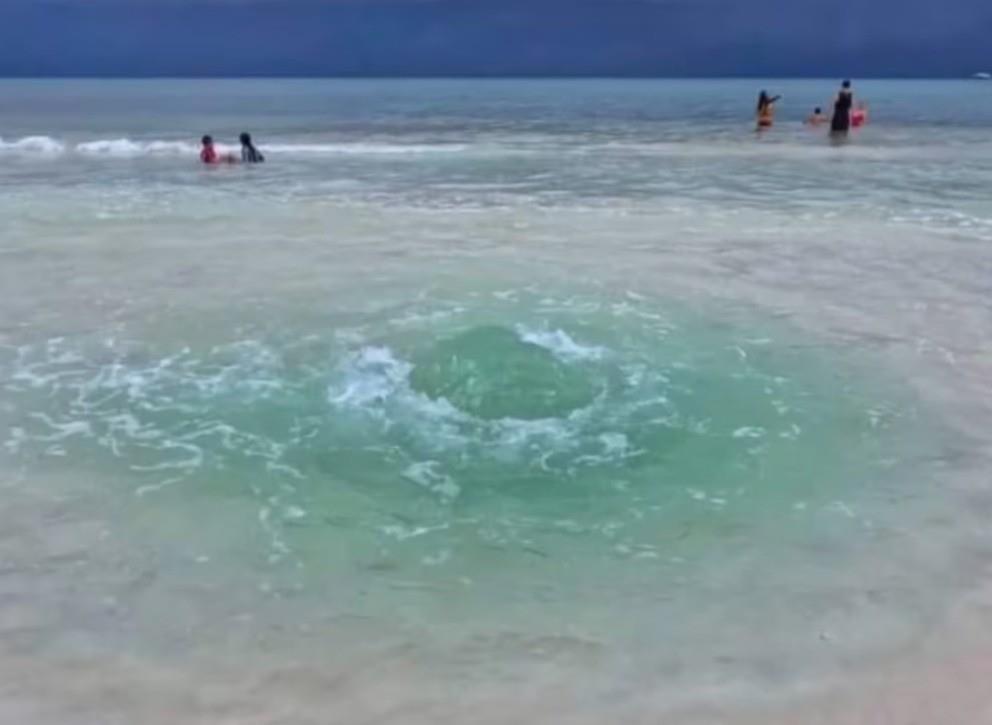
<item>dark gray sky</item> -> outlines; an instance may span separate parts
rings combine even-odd
[[[992,68],[992,0],[520,0],[0,0],[0,75],[177,75],[181,76],[296,75],[598,75],[651,76],[960,76]]]

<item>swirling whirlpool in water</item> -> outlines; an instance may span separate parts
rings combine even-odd
[[[194,513],[202,500],[254,501],[259,514],[249,527],[264,532],[265,558],[324,567],[363,567],[454,576],[507,565],[515,555],[592,563],[690,561],[723,541],[774,548],[815,528],[818,517],[844,518],[861,495],[897,484],[896,462],[917,428],[910,398],[858,380],[818,348],[787,338],[781,330],[757,334],[642,300],[556,299],[502,294],[370,317],[347,329],[263,333],[224,344],[169,348],[149,343],[61,339],[5,350],[3,395],[10,427],[4,450],[29,465],[89,467],[125,481],[149,508],[169,501]]]

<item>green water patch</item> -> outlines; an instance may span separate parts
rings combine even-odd
[[[542,567],[553,562],[667,562],[691,559],[724,547],[781,546],[823,528],[858,526],[858,504],[904,483],[904,462],[927,447],[911,398],[899,385],[883,384],[837,351],[829,351],[771,324],[732,325],[647,300],[495,295],[449,304],[436,301],[366,319],[348,329],[262,330],[243,339],[187,348],[175,341],[54,340],[3,352],[4,454],[28,469],[82,467],[125,479],[140,517],[168,508],[170,527],[188,518],[193,533],[203,508],[256,509],[240,526],[258,541],[255,555],[319,570],[430,571],[465,577],[481,565]]]

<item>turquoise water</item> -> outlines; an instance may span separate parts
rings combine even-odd
[[[273,668],[304,667],[303,680],[346,673],[354,691],[401,711],[440,683],[462,688],[466,703],[511,702],[522,681],[537,700],[566,691],[575,715],[615,718],[615,702],[640,703],[632,717],[672,710],[684,703],[798,691],[912,647],[970,580],[960,552],[984,550],[978,519],[988,420],[985,280],[992,212],[984,191],[992,177],[985,134],[992,102],[980,84],[866,82],[874,123],[842,149],[796,122],[832,85],[789,81],[779,128],[758,139],[750,128],[751,82],[72,82],[0,83],[16,103],[1,118],[0,468],[6,499],[2,618],[0,652],[43,669],[77,657],[113,682],[119,657],[175,673],[196,693],[216,677],[261,678],[266,702],[293,702]],[[196,136],[252,130],[271,161],[260,168],[202,169],[194,162]],[[140,717],[156,696],[155,677],[129,674],[131,717]],[[351,701],[341,716],[356,723],[375,708]]]
[[[754,319],[742,326],[637,295],[561,297],[502,289],[456,302],[421,302],[395,317],[373,316],[360,324],[326,331],[287,329],[199,346],[150,345],[136,340],[53,340],[8,354],[5,392],[14,412],[7,452],[42,469],[72,464],[122,480],[142,521],[155,521],[155,509],[170,510],[159,536],[174,536],[191,546],[220,546],[196,556],[230,556],[223,566],[263,565],[309,589],[346,574],[368,577],[360,590],[334,596],[345,611],[390,613],[397,596],[374,590],[399,577],[441,587],[473,583],[462,595],[465,617],[493,626],[506,606],[543,620],[546,587],[558,588],[556,608],[578,597],[603,600],[649,597],[676,585],[685,596],[711,576],[729,577],[726,594],[745,595],[748,585],[727,562],[758,557],[770,571],[744,570],[774,586],[782,547],[813,546],[824,536],[851,538],[838,552],[873,545],[854,511],[891,492],[918,496],[922,485],[907,459],[933,455],[935,429],[922,421],[912,392],[857,366],[842,352],[812,346],[788,327]],[[200,541],[198,511],[231,505],[241,512],[225,542]],[[422,626],[444,602],[429,595],[416,602],[410,614]],[[511,588],[493,591],[489,578]]]

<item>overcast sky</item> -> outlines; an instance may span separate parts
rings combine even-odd
[[[825,76],[960,76],[992,69],[992,0],[534,0],[0,0],[0,75],[595,75],[662,76],[816,75]]]

